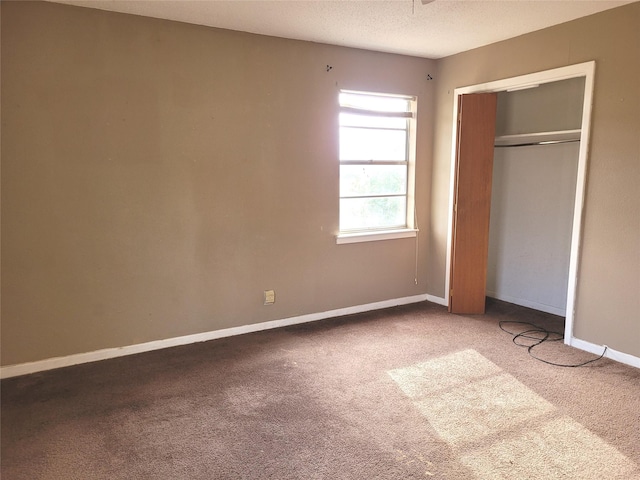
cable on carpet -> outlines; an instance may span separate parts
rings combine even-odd
[[[602,359],[607,351],[608,347],[604,346],[604,350],[600,356],[594,359],[577,364],[560,364],[543,359],[537,356],[533,353],[533,349],[537,346],[547,341],[560,341],[564,339],[564,335],[562,333],[551,331],[530,322],[514,321],[500,321],[499,326],[501,330],[513,336],[512,340],[515,345],[527,348],[528,354],[535,359],[550,365],[562,367],[567,367],[572,368],[584,366]],[[528,326],[532,328],[517,333],[507,330],[504,326],[506,324],[515,324]],[[533,343],[521,343],[524,342],[533,341]]]

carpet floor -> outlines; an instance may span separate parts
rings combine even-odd
[[[563,368],[536,361],[499,328],[499,321],[528,321],[562,332],[562,318],[497,301],[489,301],[486,316],[449,315],[443,306],[422,303],[151,352],[3,380],[1,384],[1,474],[3,479],[408,479],[640,479],[640,370],[604,358],[580,368]],[[555,363],[578,363],[598,357],[554,341],[536,348],[537,355]],[[511,323],[512,330],[526,328]]]

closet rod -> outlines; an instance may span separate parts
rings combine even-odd
[[[581,139],[568,139],[566,140],[553,140],[547,141],[531,142],[515,144],[493,145],[497,148],[510,147],[518,147],[529,146],[546,145],[566,143],[579,142]]]

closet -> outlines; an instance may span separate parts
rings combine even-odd
[[[573,225],[585,84],[585,77],[577,77],[512,91],[502,91],[497,93],[496,126],[492,179],[486,290],[486,296],[564,316],[566,311],[572,229]]]

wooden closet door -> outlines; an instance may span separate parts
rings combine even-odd
[[[485,304],[491,192],[495,132],[497,93],[459,95],[455,176],[454,183],[454,202],[450,280],[450,287],[448,308],[451,313],[482,314],[485,310]]]

